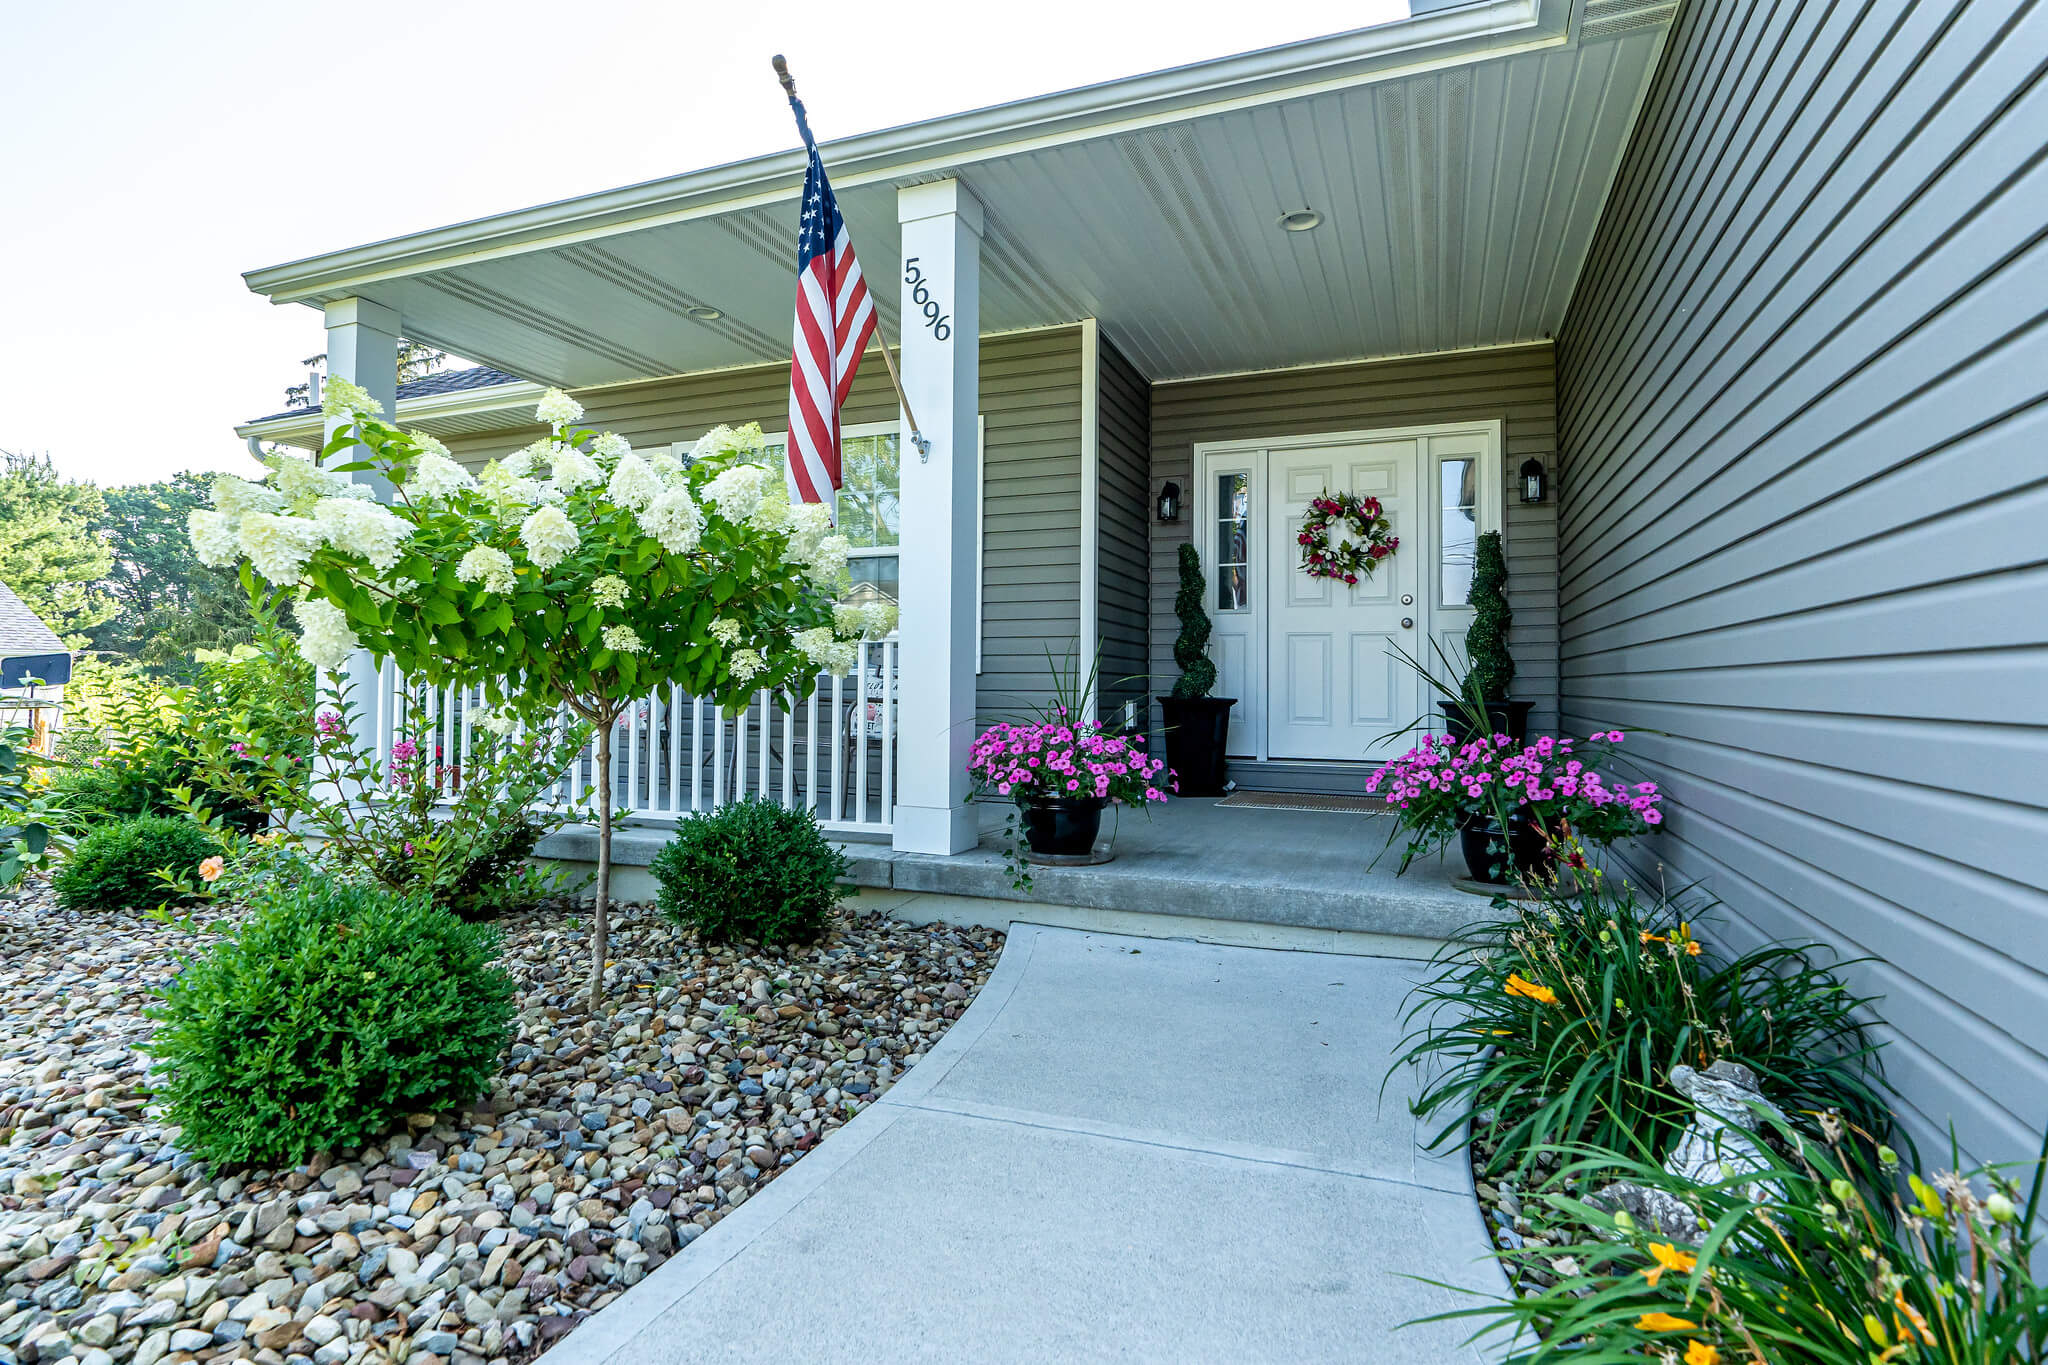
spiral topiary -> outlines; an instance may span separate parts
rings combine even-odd
[[[1175,613],[1182,626],[1174,644],[1174,659],[1182,672],[1170,694],[1176,698],[1202,698],[1211,694],[1216,678],[1216,668],[1205,652],[1212,627],[1204,606],[1207,583],[1200,564],[1199,552],[1192,543],[1183,543],[1178,551],[1179,585],[1175,600]]]
[[[1512,615],[1506,593],[1507,571],[1500,532],[1488,531],[1478,535],[1470,599],[1475,615],[1465,638],[1470,677],[1487,703],[1507,701],[1516,669],[1507,644]]]

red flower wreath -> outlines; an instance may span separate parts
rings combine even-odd
[[[1390,534],[1391,524],[1378,499],[1325,491],[1310,501],[1308,513],[1297,539],[1302,549],[1302,569],[1311,577],[1335,579],[1354,586],[1362,576],[1369,577],[1378,564],[1398,548],[1399,538]],[[1341,519],[1348,523],[1354,538],[1342,546],[1332,546],[1330,528]]]

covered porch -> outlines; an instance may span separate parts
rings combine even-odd
[[[1329,437],[1409,480],[1412,551],[1380,615],[1346,617],[1328,649],[1288,651],[1280,615],[1226,596],[1215,649],[1226,687],[1244,695],[1233,775],[1255,788],[1359,791],[1376,735],[1412,722],[1426,698],[1383,666],[1387,641],[1420,653],[1461,633],[1453,560],[1477,530],[1503,531],[1516,585],[1518,663],[1544,714],[1555,714],[1555,511],[1508,495],[1521,463],[1556,464],[1548,351],[1607,201],[1673,5],[1503,0],[1434,10],[1394,24],[826,144],[826,160],[929,450],[917,449],[872,357],[844,416],[891,474],[868,550],[890,562],[872,581],[902,606],[900,634],[802,701],[763,695],[747,717],[707,719],[689,698],[656,695],[628,717],[624,797],[638,824],[624,838],[658,841],[672,821],[749,792],[812,810],[853,848],[867,894],[1015,900],[964,772],[978,726],[1042,702],[1045,653],[1101,660],[1090,710],[1159,731],[1149,698],[1172,683],[1174,557],[1193,538],[1216,579],[1273,584],[1286,578],[1285,500]],[[635,445],[684,445],[721,420],[782,429],[800,156],[789,152],[250,272],[258,293],[325,311],[330,367],[469,459],[502,453],[532,440],[531,385],[561,385]],[[1164,914],[1428,939],[1483,908],[1434,868],[1365,870],[1385,838],[1383,818],[1178,802],[1146,821],[1127,814],[1108,868],[1040,870],[1035,895],[1099,914]],[[496,412],[478,393],[409,414],[392,373],[400,335],[484,362],[516,380]],[[1220,477],[1278,491],[1239,538],[1266,558],[1232,563]],[[1313,704],[1275,721],[1301,659],[1313,660],[1333,738],[1313,742]],[[428,704],[367,658],[356,669],[393,726]],[[318,420],[286,414],[241,429],[254,436],[318,444]],[[463,744],[460,699],[430,702],[451,749]],[[1175,521],[1153,510],[1169,482],[1186,498]],[[1465,541],[1430,521],[1463,515]]]

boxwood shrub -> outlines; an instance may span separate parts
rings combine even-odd
[[[209,831],[183,816],[144,816],[99,827],[79,842],[51,876],[52,886],[61,904],[73,910],[104,910],[155,906],[184,899],[157,875],[160,869],[183,874],[189,879],[202,861],[223,851]]]
[[[680,822],[672,839],[655,856],[649,869],[658,882],[657,907],[670,918],[715,941],[742,939],[768,945],[815,940],[822,932],[839,895],[837,881],[847,870],[846,858],[828,842],[809,811],[790,810],[755,796]]]
[[[186,1149],[216,1162],[275,1166],[302,1162],[317,1152],[354,1150],[393,1129],[413,1113],[441,1111],[474,1101],[487,1089],[510,1033],[515,1008],[513,980],[494,963],[500,938],[490,926],[464,923],[420,894],[404,897],[373,887],[321,883],[274,892],[236,932],[195,958],[163,990],[150,1052],[162,1068],[158,1091]]]

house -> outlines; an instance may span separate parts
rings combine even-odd
[[[885,684],[876,828],[905,853],[944,859],[975,843],[961,767],[973,720],[1039,696],[1046,649],[1101,657],[1100,710],[1142,700],[1171,680],[1173,558],[1191,537],[1209,565],[1221,691],[1237,697],[1233,772],[1245,786],[1348,791],[1428,699],[1385,649],[1459,637],[1472,536],[1505,532],[1519,687],[1539,728],[1621,726],[1676,805],[1664,834],[1627,855],[1639,876],[1698,882],[1726,903],[1743,940],[1822,940],[1857,958],[1856,984],[1882,996],[1911,1125],[1988,1158],[2033,1150],[2048,1104],[2048,810],[2030,763],[2048,747],[2048,567],[2041,556],[2048,370],[2048,247],[2041,239],[2048,13],[2018,4],[1851,6],[1651,0],[1483,0],[1418,6],[1408,20],[841,140],[825,151],[869,279],[906,281],[877,299],[932,452],[911,452],[878,364],[864,367],[845,417],[899,510],[862,531],[864,580],[902,600],[901,657]],[[400,416],[476,459],[527,442],[533,385],[563,385],[636,445],[688,441],[719,420],[783,425],[798,153],[743,161],[250,272],[251,289],[326,312],[331,366],[390,403],[398,332],[480,360],[518,381],[403,398]],[[1403,539],[1386,572],[1341,595],[1296,574],[1290,529],[1309,493],[1340,484],[1384,498]],[[318,418],[286,413],[238,430],[313,448]],[[755,736],[762,787],[797,780]],[[1187,509],[1163,523],[1154,508],[1170,482]],[[647,754],[684,774],[681,739]],[[1522,467],[1543,471],[1546,494],[1524,500]]]
[[[65,685],[70,681],[72,657],[69,647],[6,583],[0,581],[0,724],[25,724],[31,727],[33,748],[46,754],[52,751],[54,718],[62,703]]]

